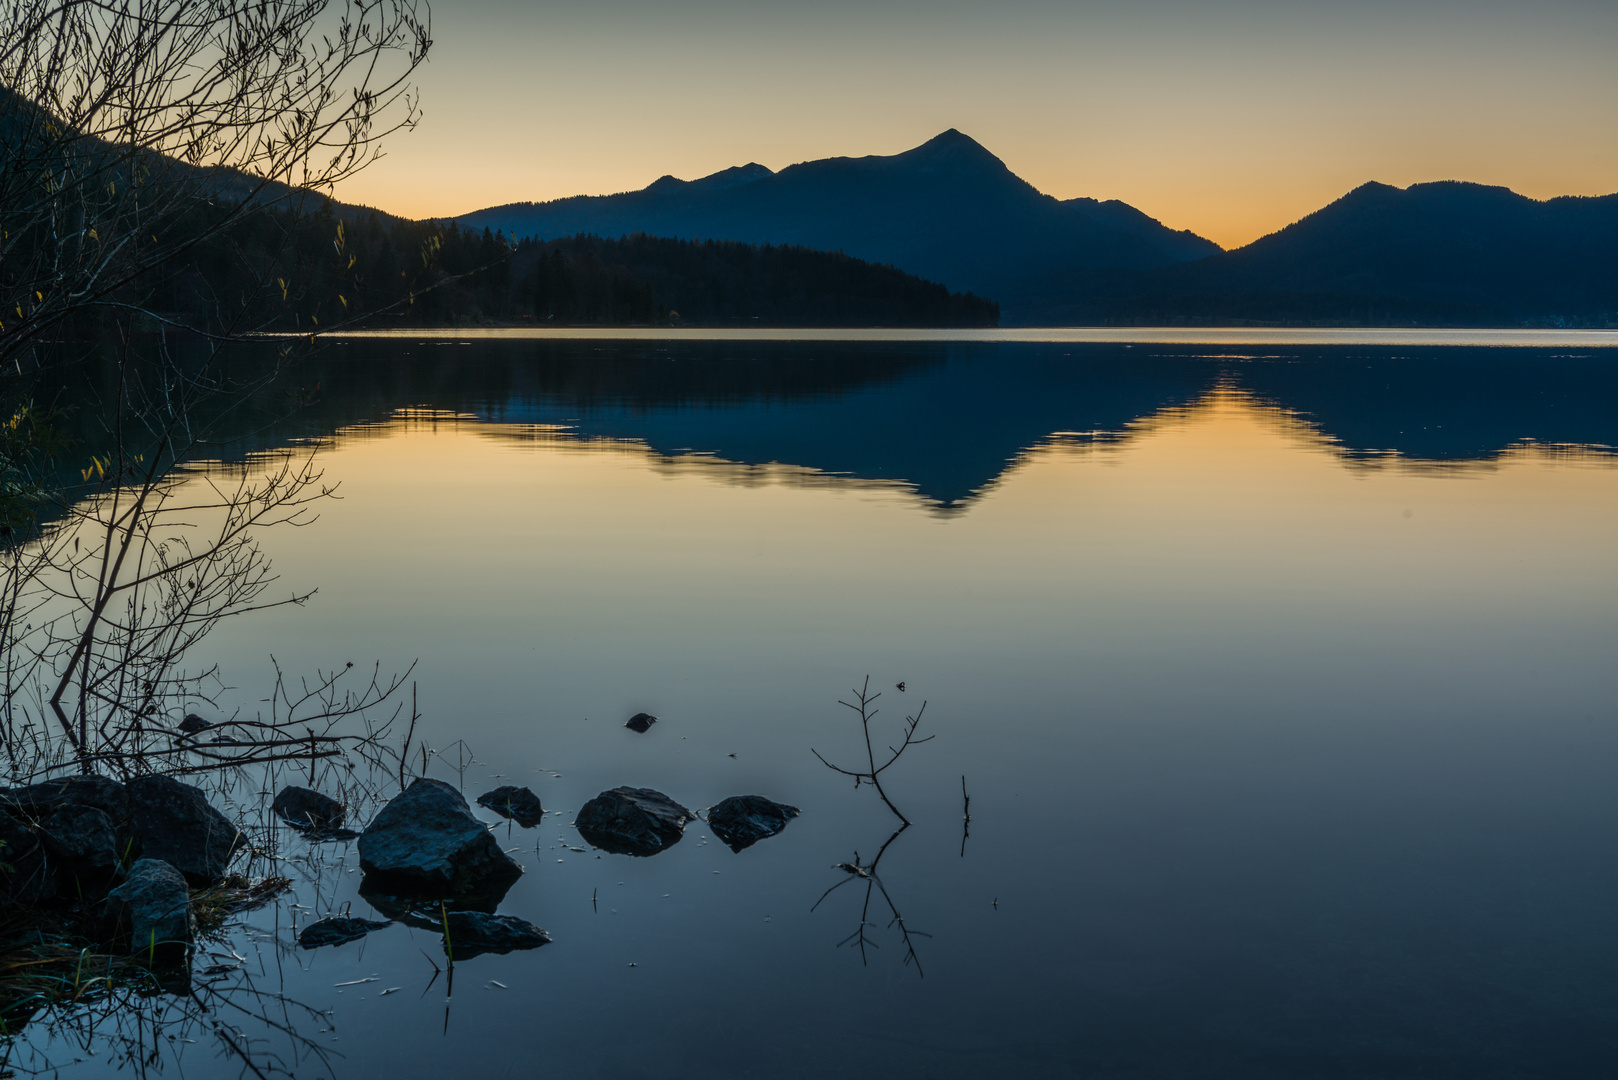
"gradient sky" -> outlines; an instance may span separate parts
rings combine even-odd
[[[1504,185],[1534,197],[1618,192],[1618,0],[1403,0],[1141,0],[1087,3],[1052,0],[763,0],[592,0],[588,3],[459,0],[435,6],[433,58],[420,79],[427,114],[419,129],[390,142],[388,158],[341,189],[340,196],[410,216],[451,215],[499,203],[638,189],[666,172],[687,179],[753,160],[775,168],[818,157],[897,153],[953,126],[975,138],[1049,195],[1123,199],[1174,228],[1189,228],[1229,247],[1250,242],[1372,179],[1395,185],[1454,178]]]

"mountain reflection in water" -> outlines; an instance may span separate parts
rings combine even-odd
[[[263,945],[244,966],[321,1018],[305,1032],[332,1050],[335,1076],[984,1077],[1608,1077],[1618,1070],[1614,1011],[1618,702],[1618,469],[1617,355],[1549,349],[769,342],[392,341],[331,346],[296,375],[312,405],[290,417],[268,396],[241,422],[259,450],[313,441],[337,494],[314,527],[265,534],[285,589],[319,588],[312,602],[220,628],[200,658],[227,673],[218,708],[254,710],[269,654],[294,671],[347,660],[418,667],[422,740],[444,749],[431,773],[466,792],[529,785],[550,814],[530,830],[474,807],[526,871],[496,906],[546,929],[549,946],[458,963],[451,1010],[440,942],[417,920],[307,953],[286,946],[289,918],[388,916],[393,900],[363,890],[352,845],[285,842],[324,869],[251,922]],[[572,821],[586,802],[620,785],[651,788],[696,811],[751,793],[801,809],[787,829],[737,853],[701,820],[655,859],[591,849]],[[910,826],[899,838],[880,798],[814,758],[848,765],[867,751],[838,700],[868,672],[882,693],[878,754],[924,699],[932,742],[883,777]],[[240,1076],[240,1061],[191,1052],[185,1075]],[[641,711],[660,718],[643,734],[623,725]]]
[[[1618,365],[1605,349],[1576,354],[1536,348],[1305,347],[1238,353],[1195,346],[953,343],[440,341],[414,342],[364,340],[329,347],[297,375],[314,390],[314,405],[280,421],[262,407],[270,429],[252,445],[315,437],[357,438],[376,423],[475,420],[498,438],[638,444],[662,459],[699,458],[716,475],[752,484],[782,465],[802,483],[814,476],[902,484],[939,510],[962,509],[1035,447],[1105,445],[1129,439],[1145,426],[1193,411],[1216,395],[1232,395],[1261,407],[1345,458],[1456,466],[1486,463],[1527,444],[1606,456],[1618,445]]]

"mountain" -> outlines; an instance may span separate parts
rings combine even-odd
[[[1611,325],[1618,319],[1618,195],[1534,200],[1501,187],[1449,181],[1399,188],[1371,182],[1283,229],[1246,246],[1193,263],[1145,272],[1068,280],[1066,298],[1046,297],[1062,322],[1225,322],[1235,320],[1364,324],[1406,323],[1480,325],[1558,324]]]
[[[1051,279],[1074,273],[1110,270],[1143,271],[1212,255],[1221,249],[1191,232],[1176,232],[1122,202],[1079,199],[1061,201],[1039,192],[976,141],[952,129],[916,148],[898,155],[823,159],[772,171],[758,163],[733,168],[691,182],[665,176],[639,191],[607,196],[582,196],[541,203],[517,203],[476,211],[457,219],[463,227],[490,228],[515,239],[549,239],[585,234],[615,237],[633,234],[793,245],[843,252],[1000,301],[1005,321],[1028,323],[1039,316],[1025,301]]]

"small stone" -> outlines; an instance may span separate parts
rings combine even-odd
[[[647,713],[642,712],[636,714],[628,720],[624,726],[638,733],[646,733],[659,718]]]
[[[287,823],[301,829],[317,832],[322,832],[341,827],[344,820],[345,809],[341,803],[323,794],[308,788],[288,785],[277,794],[272,804],[272,810]]]
[[[195,937],[186,879],[176,868],[161,860],[144,857],[136,862],[123,883],[108,893],[105,909],[116,935],[129,934],[130,954],[169,958],[183,954]]]
[[[542,820],[544,813],[540,800],[529,788],[507,785],[478,796],[477,803],[516,822],[524,828],[534,827]]]
[[[683,837],[684,826],[695,817],[692,812],[663,794],[651,789],[621,787],[601,793],[582,807],[574,824],[587,842],[609,852],[643,856],[655,855],[676,843]]]
[[[795,807],[776,803],[757,794],[728,797],[708,811],[707,821],[714,833],[737,853],[762,839],[773,836],[782,831],[789,820],[799,815],[800,811]]]
[[[388,927],[392,923],[359,918],[333,917],[320,920],[305,927],[296,938],[301,949],[312,949],[327,946],[344,944],[361,939],[370,932]]]

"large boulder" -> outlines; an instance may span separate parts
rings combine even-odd
[[[468,959],[484,953],[505,953],[536,948],[552,940],[546,932],[531,923],[516,917],[465,911],[449,912],[444,918],[447,929],[446,953],[456,960]]]
[[[287,823],[305,831],[324,832],[340,828],[343,824],[345,809],[338,801],[311,789],[297,786],[286,786],[278,793],[272,803],[272,810]]]
[[[711,808],[707,815],[708,824],[715,834],[734,851],[738,852],[762,839],[775,835],[783,830],[789,820],[799,815],[800,811],[794,807],[777,803],[759,795],[743,795],[728,798]]]
[[[585,804],[576,817],[575,826],[587,842],[608,852],[642,856],[654,855],[677,843],[683,836],[684,826],[695,817],[693,813],[663,794],[651,789],[620,787],[602,793]]]
[[[116,824],[122,822],[128,815],[127,793],[124,785],[112,779],[93,774],[88,774],[50,780],[27,786],[0,791],[0,806],[14,814],[20,813],[42,818],[57,806],[68,804],[89,806],[101,810]]]
[[[209,886],[222,881],[231,858],[245,840],[234,824],[210,804],[201,789],[163,776],[140,776],[126,783],[130,826],[145,858],[165,861],[194,885]]]
[[[142,858],[132,866],[125,881],[106,895],[106,914],[116,936],[128,935],[130,954],[168,960],[184,955],[195,935],[186,879],[178,869],[159,859]]]
[[[522,868],[501,850],[497,840],[473,814],[462,795],[448,783],[423,777],[389,802],[362,833],[358,844],[361,866],[366,872],[416,891],[451,893],[477,890],[492,880],[520,876]]]
[[[497,788],[478,797],[477,803],[516,822],[524,828],[536,827],[543,819],[544,813],[539,797],[528,788],[508,785]]]
[[[58,886],[57,877],[39,832],[7,814],[0,814],[0,900],[17,905],[34,905],[55,896]]]
[[[98,895],[119,876],[121,869],[121,848],[113,821],[104,811],[93,806],[74,803],[63,803],[52,810],[43,823],[44,842],[57,867],[60,891],[66,896]]]

